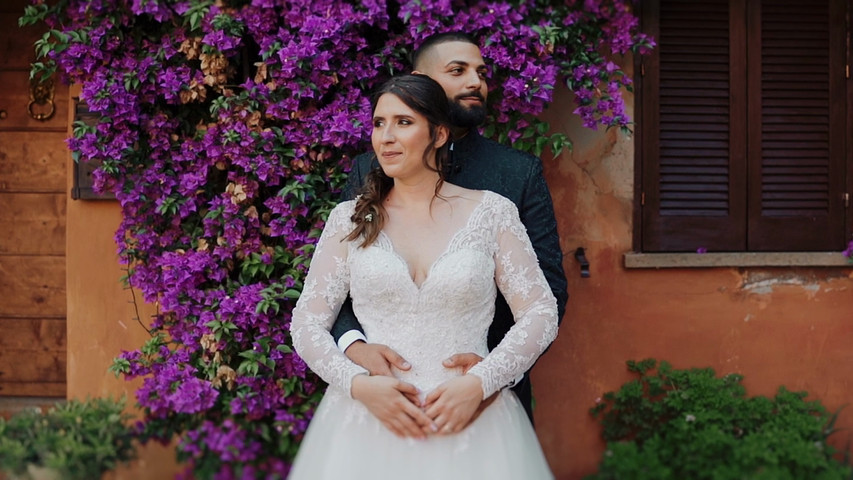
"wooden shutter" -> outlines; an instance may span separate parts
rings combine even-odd
[[[846,0],[650,0],[642,3],[644,30],[655,37],[659,46],[644,62],[639,82],[639,145],[643,200],[640,248],[644,251],[782,251],[841,250],[845,247],[844,190],[848,174],[848,96],[845,83]]]
[[[745,25],[742,1],[717,0],[697,2],[693,0],[661,0],[643,4],[644,25],[659,43],[653,54],[645,63],[642,84],[643,178],[644,193],[642,247],[643,251],[695,251],[702,248],[712,251],[733,251],[745,249],[746,111],[744,74],[746,66]]]
[[[846,122],[845,65],[845,11],[842,0],[764,0],[749,3],[749,88],[751,93],[749,101],[749,203],[748,250],[755,251],[843,250],[844,246],[844,209],[843,204]]]

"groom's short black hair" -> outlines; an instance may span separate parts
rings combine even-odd
[[[479,45],[473,37],[465,32],[456,31],[434,34],[426,38],[422,44],[414,51],[412,58],[413,69],[418,70],[420,61],[425,53],[440,44],[450,42],[463,42],[473,44],[479,48]]]

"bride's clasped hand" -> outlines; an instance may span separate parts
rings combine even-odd
[[[459,432],[469,424],[479,409],[482,398],[482,382],[476,376],[464,375],[446,381],[427,394],[421,392],[413,385],[389,376],[376,376],[358,375],[352,382],[352,397],[362,402],[373,415],[398,436],[420,438],[433,434],[445,434]],[[398,420],[401,414],[410,417],[421,429],[410,429]]]
[[[403,437],[424,438],[428,435],[460,432],[496,399],[496,393],[482,402],[482,382],[468,380],[468,389],[459,396],[457,383],[445,383],[430,392],[421,392],[413,385],[396,379],[392,370],[407,371],[411,369],[411,364],[385,345],[358,342],[353,344],[347,352],[348,357],[364,358],[370,377],[353,379],[352,396],[365,404],[369,411],[396,435]],[[442,362],[442,366],[449,371],[456,371],[464,375],[472,367],[481,361],[482,357],[473,353],[453,354]],[[371,364],[370,359],[382,358],[386,360]]]

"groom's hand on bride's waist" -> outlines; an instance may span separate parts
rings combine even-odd
[[[443,361],[443,365],[447,368],[461,368],[463,374],[466,374],[469,370],[484,358],[474,353],[467,352],[455,354]],[[465,428],[476,420],[485,409],[492,404],[500,392],[496,392],[481,402],[474,414],[463,428]]]
[[[469,370],[484,358],[474,353],[457,353],[448,358],[443,361],[443,366],[447,368],[462,368],[462,374],[466,374]]]
[[[401,356],[392,349],[386,345],[369,343],[359,340],[354,342],[345,350],[345,354],[351,361],[368,370],[371,375],[393,376],[392,367],[405,371],[410,369],[411,365]]]

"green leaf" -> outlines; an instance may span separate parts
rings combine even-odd
[[[301,294],[302,293],[297,290],[293,289],[288,289],[283,292],[283,296],[290,299],[295,299],[299,298]]]
[[[493,124],[488,124],[484,129],[483,136],[487,138],[493,138],[493,137],[495,133],[495,125]]]
[[[548,137],[541,136],[536,138],[534,146],[534,152],[536,156],[541,156],[542,153],[549,140]]]
[[[129,360],[122,358],[115,358],[112,364],[109,368],[109,371],[113,372],[116,378],[123,374],[130,372],[130,368],[131,366]]]
[[[571,149],[571,143],[565,135],[561,133],[556,133],[550,137],[550,148],[552,153],[555,158],[561,154],[564,148],[568,148]]]
[[[145,356],[150,356],[158,352],[159,348],[164,344],[164,339],[162,335],[158,333],[147,340],[143,346],[142,345],[141,351]]]

